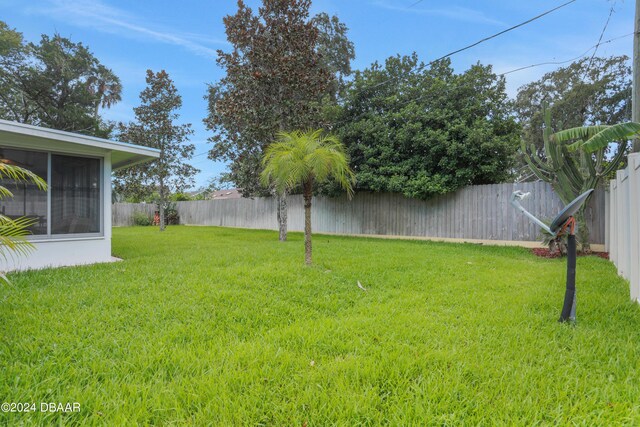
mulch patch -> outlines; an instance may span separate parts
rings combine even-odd
[[[535,248],[531,250],[533,254],[539,257],[552,259],[555,258],[559,258],[563,257],[560,251],[555,251],[551,252],[548,248]],[[591,252],[587,253],[583,252],[579,252],[577,256],[597,256],[604,259],[609,259],[609,252]]]

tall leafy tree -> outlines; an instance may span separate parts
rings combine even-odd
[[[562,129],[594,125],[619,123],[631,120],[631,68],[628,56],[614,56],[606,58],[585,58],[546,74],[540,79],[523,86],[519,89],[515,103],[515,110],[519,121],[522,125],[524,141],[529,148],[532,143],[541,155],[544,151],[543,126],[545,120],[543,110],[548,106],[551,113],[550,122],[553,129]]]
[[[215,134],[209,139],[213,146],[208,157],[229,162],[229,172],[224,178],[242,188],[243,196],[266,194],[267,190],[260,183],[259,176],[261,168],[260,161],[266,147],[274,141],[278,132],[321,127],[323,123],[323,97],[334,95],[338,87],[335,83],[337,73],[345,74],[351,71],[348,64],[352,55],[352,47],[346,38],[346,28],[336,19],[321,16],[315,19],[309,17],[310,0],[265,0],[256,13],[239,0],[237,13],[224,19],[227,38],[233,47],[230,52],[218,51],[218,63],[226,72],[226,76],[215,85],[210,85],[208,93],[209,112],[204,124]],[[286,239],[286,199],[282,193],[279,198],[278,216],[281,240]],[[331,58],[322,53],[331,50],[322,41],[339,45],[344,53]]]
[[[120,80],[112,71],[100,63],[83,43],[75,43],[57,34],[51,37],[44,34],[38,44],[24,42],[22,35],[2,22],[0,28],[0,118],[63,130],[105,137],[110,133],[111,127],[99,117],[99,107],[107,108],[120,100],[121,87]]]
[[[361,72],[357,72],[346,93],[344,105],[336,118],[335,131],[346,146],[357,178],[357,188],[371,191],[400,193],[413,198],[424,198],[453,191],[465,185],[496,183],[509,179],[512,164],[519,142],[519,128],[513,119],[511,105],[507,98],[504,79],[496,76],[490,66],[475,65],[463,73],[455,74],[448,59],[428,67],[418,61],[417,54],[412,56],[390,57],[383,66],[377,63]]]
[[[317,50],[320,55],[320,59],[324,67],[335,77],[330,83],[328,87],[328,100],[331,104],[335,103],[342,94],[345,87],[345,78],[352,74],[351,61],[355,59],[355,49],[354,45],[348,38],[348,27],[339,20],[337,16],[330,16],[326,13],[322,12],[315,16],[312,21],[318,30]]]
[[[22,33],[11,28],[4,22],[0,20],[0,118],[26,123],[30,123],[32,115],[35,115],[35,106],[24,94],[21,90],[17,77],[25,73],[27,66],[27,47],[24,41]]]
[[[188,143],[189,137],[193,132],[190,124],[174,124],[179,118],[177,111],[182,105],[182,99],[169,75],[163,70],[156,73],[147,69],[146,81],[147,87],[140,93],[141,105],[134,109],[136,121],[132,123],[119,125],[119,139],[141,145],[160,149],[160,158],[155,161],[117,171],[114,179],[115,191],[127,197],[143,198],[157,192],[160,220],[160,231],[165,229],[165,211],[170,193],[183,192],[194,184],[194,176],[199,170],[185,162],[192,158],[195,148],[193,144]]]
[[[353,192],[352,187],[354,183],[355,176],[349,167],[348,160],[344,147],[334,135],[323,135],[322,130],[306,132],[295,131],[288,133],[281,133],[277,141],[268,147],[262,161],[264,168],[261,174],[262,181],[266,184],[272,183],[280,194],[302,185],[303,190],[305,217],[305,261],[307,265],[312,265],[311,209],[314,183],[322,183],[331,179],[348,192],[349,197]]]

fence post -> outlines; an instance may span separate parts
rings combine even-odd
[[[623,171],[619,169],[616,173],[617,191],[618,193],[616,211],[617,222],[618,240],[616,251],[618,274],[625,277],[625,267],[624,262],[625,254],[624,250],[625,242],[624,229],[625,225],[624,216],[624,205],[625,193],[623,183]]]
[[[640,214],[640,153],[636,153],[628,155],[628,170],[629,202],[628,216],[629,220],[628,227],[629,225],[628,233],[630,242],[629,253],[630,266],[629,276],[631,297],[633,301],[638,301],[640,294],[640,226],[639,222]]]
[[[611,223],[611,211],[610,207],[611,197],[610,183],[605,192],[605,211],[604,244],[604,248],[605,252],[610,252],[610,238],[611,236],[609,224]]]
[[[609,240],[610,249],[609,251],[610,259],[617,267],[617,246],[619,238],[617,227],[617,215],[618,211],[617,202],[618,195],[617,186],[617,179],[613,179],[609,181],[610,187],[610,210],[609,223],[607,224],[609,232]]]

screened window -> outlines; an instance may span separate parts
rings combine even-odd
[[[27,217],[33,221],[29,229],[32,234],[38,235],[47,234],[47,192],[40,189],[33,183],[16,181],[2,177],[0,184],[11,192],[13,197],[6,196],[0,199],[0,213],[12,219]],[[3,148],[0,148],[0,163],[22,167],[35,173],[46,181],[47,177],[48,153],[36,152]]]
[[[96,233],[100,232],[100,159],[87,158],[52,154],[51,159],[51,234],[65,234]]]
[[[14,196],[0,199],[0,213],[10,218],[29,217],[33,224],[29,229],[33,235],[53,236],[58,235],[101,233],[102,210],[101,197],[101,159],[54,154],[0,147],[0,163],[19,166],[35,173],[47,182],[48,187],[46,191],[39,189],[34,184],[14,181],[6,178],[0,179],[0,184],[9,190]]]

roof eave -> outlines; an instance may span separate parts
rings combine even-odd
[[[106,151],[126,153],[131,155],[113,165],[113,169],[125,167],[159,158],[160,154],[160,150],[153,148],[115,141],[58,130],[46,128],[3,120],[0,119],[0,132],[4,132],[46,140],[52,140],[80,146],[87,146],[102,149]]]

